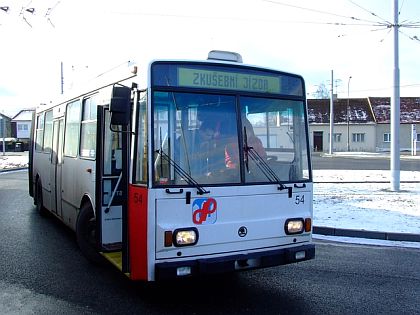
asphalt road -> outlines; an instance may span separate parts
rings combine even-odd
[[[390,170],[390,157],[373,157],[369,156],[341,157],[334,157],[322,156],[318,153],[312,153],[312,159],[313,169],[316,170],[326,169],[347,170]],[[420,159],[413,159],[402,158],[400,161],[400,171],[420,171]]]
[[[26,172],[0,173],[0,225],[1,237],[0,276],[0,313],[5,314],[258,314],[393,314],[417,314],[420,306],[420,253],[419,249],[387,248],[337,244],[318,241],[316,259],[298,264],[211,278],[161,283],[132,283],[113,267],[100,267],[90,264],[81,254],[77,247],[74,234],[52,217],[42,218],[35,211],[31,198],[27,195]]]

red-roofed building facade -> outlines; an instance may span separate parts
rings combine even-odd
[[[379,97],[339,99],[334,100],[334,140],[333,151],[356,151],[367,152],[390,151],[390,119],[391,113],[390,98]],[[308,99],[308,113],[311,145],[314,151],[328,151],[329,147],[330,119],[330,99]],[[412,132],[413,124],[416,128],[417,132],[416,138],[420,143],[420,98],[410,97],[400,97],[400,149],[409,151],[412,147]],[[420,145],[417,143],[417,150],[420,150]]]

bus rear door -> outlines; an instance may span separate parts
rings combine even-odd
[[[52,168],[50,173],[51,189],[51,201],[52,211],[58,216],[62,217],[62,205],[61,201],[62,195],[62,188],[61,184],[62,176],[63,149],[64,122],[63,118],[53,121],[53,134],[52,151],[51,164]]]

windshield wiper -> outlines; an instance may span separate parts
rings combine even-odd
[[[244,160],[246,168],[246,170],[249,174],[249,153],[248,155],[250,148],[248,145],[247,132],[246,127],[244,127]]]
[[[211,192],[206,190],[190,175],[179,165],[167,154],[161,149],[155,151],[155,152],[159,154],[161,158],[165,159],[170,165],[174,167],[175,172],[176,172],[182,177],[191,185],[195,186],[199,192],[196,192],[200,195],[207,194]]]
[[[249,172],[248,159],[248,155],[252,159],[261,171],[271,183],[276,183],[278,186],[278,190],[282,190],[287,189],[289,197],[290,199],[292,195],[292,187],[287,186],[282,183],[275,172],[267,163],[264,158],[260,156],[256,150],[251,146],[248,145],[247,133],[246,132],[246,127],[244,127],[244,150],[245,164],[248,172]]]

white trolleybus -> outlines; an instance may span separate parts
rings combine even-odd
[[[40,214],[50,212],[75,231],[80,249],[90,259],[96,261],[105,257],[131,279],[150,281],[275,266],[314,259],[315,247],[312,241],[312,204],[313,193],[304,80],[301,76],[243,64],[240,54],[212,50],[207,61],[186,61],[164,60],[154,61],[142,72],[134,71],[120,80],[99,86],[38,110],[34,116],[33,144],[30,152],[29,191]]]

